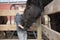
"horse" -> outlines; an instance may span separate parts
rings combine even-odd
[[[43,0],[27,0],[26,7],[23,15],[22,16],[21,24],[24,26],[24,30],[28,30],[26,29],[30,28],[31,25],[36,22],[36,21],[41,15],[42,11],[43,11],[45,6],[53,0],[48,0],[50,1],[46,0],[47,1]]]

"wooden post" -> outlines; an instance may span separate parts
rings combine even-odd
[[[41,18],[37,20],[37,40],[42,40],[42,36],[41,27]]]

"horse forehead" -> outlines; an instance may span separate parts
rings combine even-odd
[[[41,9],[37,6],[32,5],[31,7],[30,5],[30,10],[36,10],[34,9],[39,10]]]

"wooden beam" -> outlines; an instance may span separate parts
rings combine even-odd
[[[60,0],[54,0],[53,11],[54,12],[60,12]]]
[[[1,40],[19,40],[17,39],[0,39]],[[27,39],[30,40],[38,40],[36,39]]]
[[[44,14],[51,14],[56,12],[60,12],[60,0],[54,0],[44,8]]]
[[[37,25],[36,23],[37,27],[37,40],[42,40],[42,36],[41,27],[41,19],[40,17],[37,21]]]
[[[0,31],[12,31],[10,30],[16,31],[16,25],[0,25]]]
[[[15,16],[17,12],[20,12],[17,10],[0,10],[0,16]]]
[[[21,2],[0,2],[0,4],[24,4],[25,6],[26,2],[27,1],[23,1]]]
[[[60,40],[60,33],[57,32],[51,29],[44,25],[42,25],[42,31],[45,36],[50,40]]]
[[[44,9],[44,15],[47,14],[49,14],[53,13],[53,9],[54,1],[51,2],[51,3],[47,5]]]
[[[0,25],[0,31],[16,31],[16,25]],[[28,29],[28,31],[36,31],[37,29],[37,27],[33,25],[31,29]]]

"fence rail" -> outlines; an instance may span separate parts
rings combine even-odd
[[[57,32],[51,29],[44,25],[42,25],[42,31],[45,36],[46,37],[50,40],[60,40],[60,33]]]

